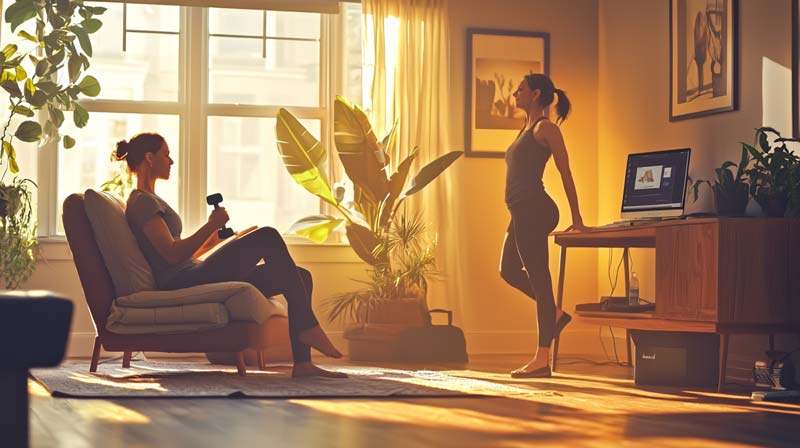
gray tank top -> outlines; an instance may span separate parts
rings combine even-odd
[[[508,207],[524,200],[537,197],[544,193],[544,187],[542,179],[546,164],[551,154],[550,149],[535,140],[533,133],[536,125],[547,117],[540,117],[529,130],[523,130],[509,147],[506,152],[505,157],[507,168],[505,196],[505,201]]]
[[[158,286],[163,287],[178,273],[190,268],[197,264],[192,258],[170,265],[157,251],[143,232],[143,227],[153,216],[158,215],[162,217],[174,239],[180,239],[182,228],[182,222],[180,216],[162,199],[156,195],[137,189],[129,195],[126,208],[126,218],[139,246],[150,265]]]

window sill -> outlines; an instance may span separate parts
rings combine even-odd
[[[292,238],[287,240],[287,244],[297,264],[364,264],[347,243],[335,242],[319,244],[299,239]],[[53,261],[72,261],[73,257],[65,236],[52,236],[50,237],[39,237],[40,254],[39,259],[46,262]]]

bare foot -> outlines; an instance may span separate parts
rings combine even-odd
[[[342,354],[336,348],[329,339],[319,325],[301,332],[299,338],[302,343],[314,348],[330,358],[341,358]]]
[[[293,378],[315,377],[336,378],[347,378],[346,374],[339,372],[326,370],[319,367],[310,362],[305,362],[303,363],[296,363],[293,368],[292,373]]]
[[[521,367],[512,371],[511,374],[520,374],[529,372],[533,371],[549,366],[548,358],[542,358],[536,357],[528,362],[528,363]]]

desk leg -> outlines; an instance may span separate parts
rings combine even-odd
[[[557,308],[562,308],[563,302],[563,295],[565,271],[567,248],[568,247],[562,246],[561,250],[559,274],[556,304]],[[552,371],[556,371],[557,365],[557,360],[559,345],[560,334],[555,336],[553,350]]]
[[[628,367],[632,367],[633,366],[632,357],[631,333],[629,329],[626,329],[626,335],[627,357],[627,361]]]
[[[718,385],[717,392],[721,392],[723,388],[726,376],[726,372],[728,349],[730,335],[725,333],[721,333],[720,336],[719,368],[718,379]]]

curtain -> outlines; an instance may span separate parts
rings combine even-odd
[[[412,174],[428,163],[450,151],[448,98],[450,78],[449,63],[449,29],[447,15],[448,0],[362,0],[365,39],[371,41],[364,49],[373,52],[365,57],[374,63],[369,113],[378,136],[383,136],[397,119],[398,125],[397,144],[389,155],[394,162],[404,160],[415,147],[420,147]],[[421,192],[408,199],[409,210],[421,209],[428,225],[429,231],[438,235],[438,245],[436,254],[437,268],[444,276],[429,280],[428,303],[431,308],[443,307],[453,310],[457,320],[462,318],[460,294],[461,277],[460,248],[464,243],[457,233],[454,171],[452,166]]]

